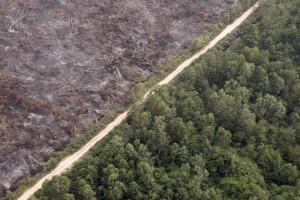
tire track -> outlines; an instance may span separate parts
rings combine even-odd
[[[97,143],[110,133],[113,129],[119,125],[126,119],[131,108],[128,108],[127,110],[120,114],[110,123],[101,131],[88,142],[73,154],[67,157],[60,162],[55,169],[50,172],[43,177],[36,183],[30,188],[25,191],[17,200],[27,200],[37,191],[41,188],[43,183],[47,180],[51,180],[54,176],[59,175],[69,169],[78,161]],[[215,45],[240,26],[260,5],[260,1],[258,1],[231,24],[226,27],[223,31],[212,40],[195,54],[193,56],[186,60],[181,64],[172,72],[165,78],[157,84],[157,87],[170,83],[175,78],[184,70],[191,65],[194,61],[198,59],[210,49],[214,47]],[[143,96],[142,100],[145,101],[154,90],[150,90]]]

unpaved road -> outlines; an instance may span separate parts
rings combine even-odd
[[[118,115],[116,119],[109,124],[100,132],[93,138],[77,151],[60,162],[56,168],[42,178],[33,186],[24,192],[17,200],[26,200],[42,187],[42,184],[47,180],[49,180],[55,176],[61,174],[72,167],[74,163],[81,159],[91,148],[103,138],[111,132],[114,128],[122,123],[126,119],[131,108]],[[217,36],[208,44],[200,50],[190,58],[185,61],[180,65],[171,73],[164,79],[159,82],[157,86],[161,86],[167,84],[171,81],[180,73],[189,66],[196,60],[204,54],[210,49],[212,48],[220,41],[242,24],[259,6],[261,4],[258,2],[245,12],[237,19],[233,23],[229,25]],[[149,91],[144,95],[143,100],[146,100],[149,95],[152,91]]]

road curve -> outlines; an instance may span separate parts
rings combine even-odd
[[[88,142],[78,150],[71,155],[62,160],[57,166],[57,167],[43,177],[34,185],[30,188],[25,191],[17,200],[27,200],[37,191],[41,188],[43,183],[47,180],[51,180],[54,176],[59,175],[69,169],[79,160],[97,143],[112,131],[115,127],[119,125],[126,119],[131,108],[128,108],[127,110],[120,114],[110,123],[101,131]],[[204,47],[191,57],[178,66],[178,67],[165,78],[157,84],[158,87],[167,84],[171,81],[180,73],[186,68],[208,51],[208,50],[212,48],[220,41],[242,24],[260,5],[259,1],[249,9],[245,12],[231,24],[229,25],[218,35]],[[149,90],[143,97],[143,102],[147,99],[152,90]]]

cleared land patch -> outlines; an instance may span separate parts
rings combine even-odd
[[[102,116],[109,110],[118,105],[126,105],[126,96],[141,75],[149,75],[156,70],[158,66],[164,62],[168,56],[173,55],[191,39],[206,29],[207,25],[218,18],[223,12],[233,6],[237,1],[208,0],[210,1],[178,0],[142,1],[138,0],[98,1],[91,0],[83,1],[76,0],[72,1],[63,0],[49,1],[27,0],[13,1],[5,0],[0,2],[0,58],[0,86],[1,90],[0,109],[0,184],[6,189],[11,188],[20,178],[37,172],[40,168],[39,162],[45,159],[54,152],[64,147],[72,137],[78,135],[84,124]]]

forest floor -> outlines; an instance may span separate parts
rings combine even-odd
[[[150,75],[156,71],[161,64],[185,46],[191,39],[207,29],[208,25],[219,17],[224,12],[236,4],[238,0],[210,0],[206,1],[184,0],[161,0],[157,1],[135,0],[98,1],[92,0],[42,0],[0,0],[0,131],[0,191],[12,189],[22,177],[35,174],[40,170],[39,162],[46,160],[54,152],[61,149],[69,142],[70,138],[78,136],[84,124],[102,116],[116,106],[126,104],[126,97],[141,75]]]
[[[115,120],[110,123],[106,127],[87,143],[81,148],[73,154],[61,161],[55,169],[45,176],[38,181],[35,185],[24,192],[23,195],[17,200],[26,200],[30,198],[34,193],[40,189],[45,181],[51,179],[55,176],[60,175],[64,172],[69,169],[84,155],[97,143],[108,134],[116,127],[120,125],[127,117],[129,112],[130,112],[131,108],[118,115]],[[164,79],[158,83],[158,87],[159,86],[167,84],[175,78],[186,68],[188,67],[195,61],[200,57],[205,54],[208,50],[212,48],[220,41],[237,28],[259,7],[259,2],[258,2],[245,12],[231,24],[227,26],[224,30],[205,46],[190,58],[186,60]],[[142,100],[145,101],[149,95],[152,90],[148,90]]]

